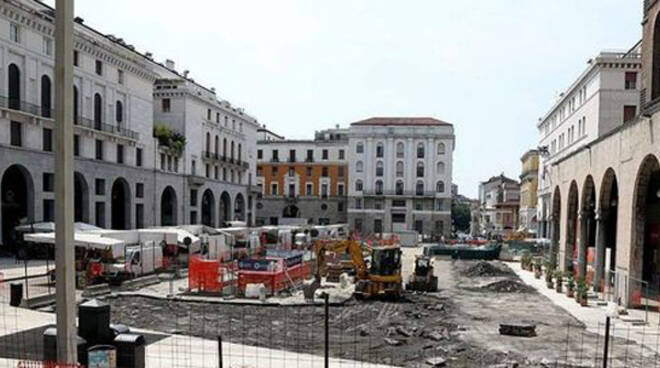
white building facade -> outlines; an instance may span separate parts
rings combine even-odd
[[[639,114],[640,94],[641,60],[640,45],[638,44],[627,52],[602,52],[589,61],[589,66],[559,99],[538,123],[540,154],[538,176],[538,236],[542,238],[550,238],[551,206],[552,189],[558,184],[552,182],[554,164],[564,159],[596,139],[633,120]]]
[[[428,236],[448,236],[451,231],[451,195],[453,160],[455,141],[453,125],[433,118],[385,118],[371,118],[351,124],[349,136],[349,195],[348,220],[353,229],[363,234],[415,230]]]

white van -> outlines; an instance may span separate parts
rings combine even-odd
[[[106,278],[112,281],[120,281],[152,273],[163,267],[163,251],[161,246],[155,242],[151,241],[141,245],[126,246],[125,251],[125,256],[116,260],[116,261],[105,273]]]

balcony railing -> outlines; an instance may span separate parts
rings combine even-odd
[[[20,99],[11,99],[0,95],[0,107],[21,111],[34,115],[41,115],[41,110],[39,106],[34,104],[19,100]]]
[[[73,124],[95,130],[107,132],[113,134],[119,135],[130,139],[137,140],[139,139],[139,133],[119,126],[107,124],[97,121],[79,116],[76,116]]]
[[[221,162],[226,162],[232,165],[235,165],[243,169],[249,169],[249,163],[236,159],[218,154],[213,152],[207,151],[202,151],[202,158],[204,159],[216,161]]]
[[[442,194],[440,192],[432,191],[407,191],[385,190],[381,191],[373,190],[366,190],[362,192],[363,196],[400,196],[409,197],[413,196],[420,197],[434,197],[438,194]]]

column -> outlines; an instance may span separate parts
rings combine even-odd
[[[584,210],[579,213],[578,217],[579,221],[579,235],[577,243],[578,251],[578,277],[586,277],[586,255],[588,236],[588,221],[589,211]]]
[[[595,272],[593,284],[594,290],[595,292],[599,292],[601,283],[603,282],[604,274],[606,243],[605,245],[607,211],[602,209],[598,209],[595,214],[596,228],[596,241],[595,264]]]
[[[557,259],[558,240],[558,236],[557,238],[558,233],[555,229],[555,222],[554,215],[550,215],[549,219],[550,229],[549,228],[550,236],[550,240],[549,255],[550,261],[553,267],[557,265]]]

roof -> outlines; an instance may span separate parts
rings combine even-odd
[[[486,184],[497,181],[501,181],[504,183],[517,183],[517,181],[513,179],[507,178],[509,177],[504,176],[504,174],[499,174],[501,175],[491,177],[489,180],[482,182],[482,184]]]
[[[430,117],[374,117],[352,123],[351,126],[452,126],[452,124]]]

